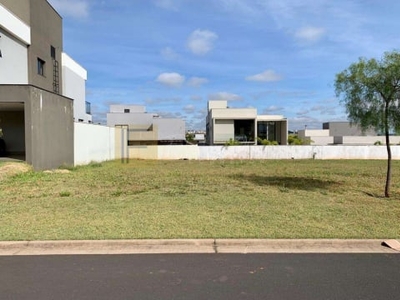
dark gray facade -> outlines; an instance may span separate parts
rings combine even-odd
[[[27,162],[32,165],[34,169],[39,170],[58,168],[61,165],[73,165],[74,161],[73,145],[74,141],[73,104],[73,100],[30,85],[17,86],[9,85],[0,85],[0,117],[2,121],[3,132],[8,150],[17,154],[24,154]]]
[[[52,169],[57,168],[61,165],[74,165],[74,134],[73,111],[73,100],[62,96],[62,82],[61,57],[63,48],[62,33],[62,18],[46,0],[0,0],[0,3],[25,24],[30,27],[30,43],[27,47],[27,60],[28,80],[27,84],[13,84],[0,82],[0,118],[7,150],[9,154],[24,158],[28,163],[32,164],[35,170]]]

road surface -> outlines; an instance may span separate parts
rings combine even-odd
[[[30,256],[0,256],[0,300],[46,299],[181,299],[302,299],[375,299],[400,299],[400,256],[396,254],[140,254],[136,255],[80,255]]]

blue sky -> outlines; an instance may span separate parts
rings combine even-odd
[[[205,120],[208,100],[227,100],[230,107],[256,107],[259,114],[279,114],[289,119],[289,129],[322,128],[322,122],[347,120],[345,111],[335,96],[334,87],[335,74],[345,69],[360,57],[380,58],[385,51],[400,49],[399,19],[400,1],[390,0],[156,0],[48,0],[63,18],[64,50],[88,71],[87,92],[87,101],[91,102],[94,122],[104,124],[110,104],[138,104],[146,106],[146,111],[157,113],[165,117],[178,117],[186,120],[186,129],[205,129]]]

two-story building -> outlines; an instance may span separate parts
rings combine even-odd
[[[288,124],[287,119],[280,115],[258,115],[256,108],[229,108],[226,100],[213,100],[208,102],[208,113],[206,119],[206,143],[209,145],[223,145],[230,141],[235,141],[240,144],[257,145],[257,138],[264,140],[275,141],[279,144],[283,145],[287,145],[288,129]]]
[[[85,102],[85,84],[87,77],[86,71],[63,51],[62,26],[62,18],[46,0],[0,0],[0,125],[8,154],[23,158],[36,169],[45,169],[54,168],[64,164],[74,164],[74,120],[84,122],[91,122],[90,105]]]
[[[155,113],[147,113],[145,107],[140,105],[111,105],[109,114],[107,112],[107,126],[126,128],[128,133],[127,141],[129,146],[140,145],[181,145],[186,143],[185,128],[185,121],[177,118],[163,118]]]

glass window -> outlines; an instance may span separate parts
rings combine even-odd
[[[90,116],[91,112],[91,103],[86,101],[85,103],[86,107],[86,114],[89,114]]]
[[[37,61],[37,71],[39,75],[45,76],[45,61],[41,60],[43,59],[38,58]]]

